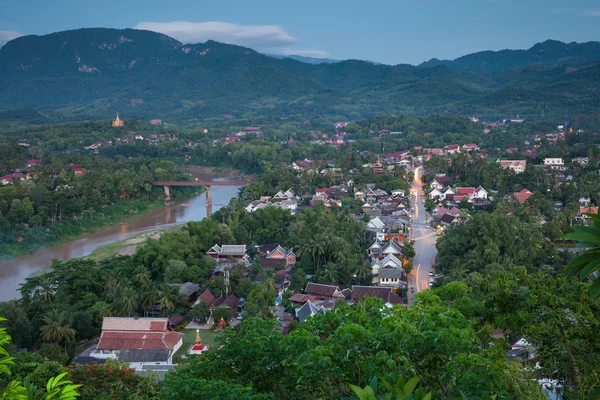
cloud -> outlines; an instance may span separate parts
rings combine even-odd
[[[11,40],[24,35],[23,33],[15,31],[1,30],[0,31],[0,47],[1,47]]]
[[[552,9],[551,14],[573,14],[588,17],[600,17],[600,9],[588,9],[566,8],[557,8],[553,10]]]
[[[600,17],[600,9],[588,9],[584,10],[584,15],[590,17]]]
[[[136,25],[135,29],[143,29],[162,33],[172,37],[184,43],[191,43],[204,42],[210,39],[231,44],[246,46],[261,49],[266,49],[279,47],[293,45],[299,42],[296,38],[290,35],[280,27],[275,25],[240,25],[224,22],[201,22],[173,21],[171,22],[143,22]]]
[[[279,49],[274,50],[276,53],[284,55],[295,55],[316,58],[325,58],[329,57],[329,53],[325,51],[321,50],[311,50],[309,49],[305,50],[289,48],[285,48]]]

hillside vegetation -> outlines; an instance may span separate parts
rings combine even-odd
[[[475,115],[487,117],[522,116],[529,118],[554,117],[587,113],[598,109],[600,94],[597,89],[600,78],[600,45],[595,42],[575,44],[547,41],[525,51],[477,53],[451,62],[431,61],[420,66],[402,65],[391,66],[353,60],[334,63],[311,64],[288,58],[280,59],[261,54],[251,49],[212,41],[185,45],[165,35],[147,31],[96,28],[61,32],[42,36],[25,36],[12,40],[0,49],[0,110],[31,108],[57,111],[69,119],[107,119],[117,111],[130,118],[159,118],[183,121],[201,118],[220,118],[224,115],[247,118],[259,115],[317,117],[357,119],[383,113],[410,115],[445,114]]]

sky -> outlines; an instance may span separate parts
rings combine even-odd
[[[600,40],[600,0],[298,0],[4,0],[0,0],[0,45],[18,36],[30,34],[40,35],[60,31],[85,27],[140,28],[164,33],[186,43],[204,42],[209,39],[246,46],[268,54],[298,55],[339,59],[359,59],[391,64],[418,64],[432,58],[451,59],[481,50],[526,49],[546,39],[582,42]]]

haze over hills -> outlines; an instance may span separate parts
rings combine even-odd
[[[180,121],[217,118],[224,114],[248,117],[255,115],[300,115],[307,118],[322,117],[352,119],[383,113],[418,115],[433,113],[490,116],[520,115],[531,118],[569,115],[597,110],[600,103],[600,63],[588,61],[600,60],[600,43],[570,44],[548,41],[524,51],[492,52],[477,53],[452,61],[429,62],[420,67],[409,65],[376,65],[368,62],[351,60],[332,63],[311,64],[288,58],[276,59],[248,48],[211,41],[185,45],[163,34],[140,30],[95,28],[60,32],[42,36],[26,36],[12,40],[0,49],[0,110],[35,108],[58,111],[70,119],[107,119],[117,111],[128,118],[160,118]],[[588,64],[576,65],[578,60]]]

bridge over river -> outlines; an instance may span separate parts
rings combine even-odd
[[[163,186],[166,197],[166,201],[170,201],[170,187],[195,186],[202,186],[206,187],[206,207],[208,216],[212,215],[212,199],[211,186],[244,186],[252,182],[249,181],[239,180],[219,180],[201,181],[196,179],[192,181],[154,181],[152,185],[159,186]]]

